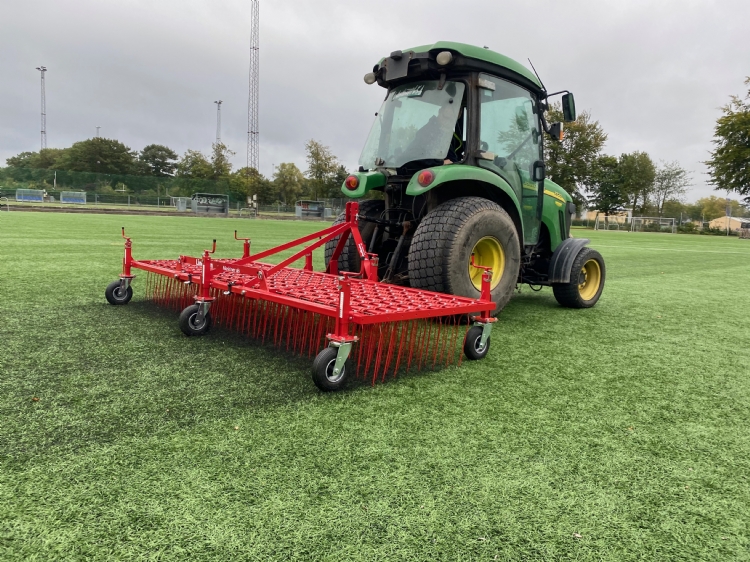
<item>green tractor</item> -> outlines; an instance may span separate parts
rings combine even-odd
[[[561,94],[564,119],[568,122],[576,120],[574,97],[568,91],[548,94],[538,77],[516,61],[487,49],[454,42],[440,42],[393,53],[379,62],[364,78],[367,84],[378,84],[388,90],[360,157],[359,170],[346,179],[341,189],[348,198],[366,198],[360,201],[359,226],[367,251],[378,256],[379,278],[385,282],[476,298],[480,296],[483,267],[492,267],[492,297],[499,312],[510,299],[517,285],[551,286],[558,302],[564,307],[585,308],[593,306],[600,297],[605,282],[605,265],[600,253],[586,246],[590,240],[569,237],[575,207],[568,193],[544,176],[543,132],[558,141],[562,138],[563,123],[548,124],[545,117],[551,95]],[[339,258],[339,271],[360,271],[360,255],[350,239]],[[338,240],[326,244],[326,264],[330,261]],[[383,192],[376,198],[369,191]]]

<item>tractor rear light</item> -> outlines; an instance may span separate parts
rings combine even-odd
[[[346,178],[346,179],[344,183],[345,187],[348,189],[352,191],[356,190],[359,186],[359,180],[357,176],[351,175]]]
[[[429,170],[424,170],[419,173],[417,180],[422,187],[426,187],[430,185],[435,179],[435,175],[433,171]]]

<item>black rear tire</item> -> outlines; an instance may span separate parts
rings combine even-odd
[[[334,347],[327,347],[318,354],[315,359],[312,366],[312,378],[314,383],[321,391],[326,392],[338,391],[344,388],[348,381],[348,360],[344,365],[340,374],[336,377],[333,376],[333,371],[338,353],[338,349]]]
[[[467,332],[464,344],[464,353],[468,360],[479,360],[484,358],[487,354],[490,347],[491,337],[487,339],[486,343],[483,347],[480,345],[483,331],[483,328],[479,326],[472,326]]]
[[[564,307],[580,309],[593,307],[598,302],[604,287],[606,272],[604,261],[600,253],[592,248],[585,247],[580,250],[573,263],[571,271],[571,278],[569,282],[552,285],[554,295],[559,304]]]
[[[129,285],[125,291],[121,289],[121,280],[117,280],[110,283],[105,290],[105,299],[112,305],[125,305],[132,299],[133,293],[132,286]]]
[[[492,299],[497,306],[492,315],[497,315],[510,299],[516,286],[520,264],[520,243],[514,222],[505,210],[496,203],[482,197],[461,197],[443,203],[427,214],[416,230],[409,251],[408,262],[410,283],[412,287],[473,298],[480,298],[480,289],[475,284],[479,271],[469,266],[472,252],[482,240],[488,240],[502,249],[503,259],[502,272],[493,271]]]
[[[201,336],[207,334],[212,325],[212,317],[209,311],[207,312],[203,319],[203,321],[199,323],[197,320],[199,309],[198,303],[185,308],[180,315],[178,323],[181,331],[187,336]]]
[[[338,271],[359,272],[361,268],[361,259],[350,234],[347,240],[346,244],[338,261]],[[385,202],[382,200],[365,200],[359,202],[359,211],[360,215],[366,215],[370,216],[379,215],[385,210]],[[374,223],[359,220],[358,224],[361,236],[365,245],[369,247],[370,241],[375,227]],[[332,257],[340,237],[337,236],[325,244],[325,249],[324,253],[326,268]],[[337,225],[345,222],[345,213],[341,213],[332,224]]]

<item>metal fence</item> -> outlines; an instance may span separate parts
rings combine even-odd
[[[160,197],[131,194],[107,194],[87,192],[78,192],[47,190],[38,190],[39,197],[25,197],[17,199],[17,189],[0,189],[0,198],[3,210],[12,210],[15,205],[22,205],[26,207],[65,208],[111,209],[124,211],[147,211],[177,213],[189,215],[193,213],[189,197],[178,197],[172,196]],[[299,216],[294,205],[285,205],[280,203],[273,205],[259,205],[254,207],[243,201],[230,202],[227,217],[250,219],[258,218],[273,219],[316,220],[330,222],[344,210],[347,198],[321,199],[326,210],[321,216]]]

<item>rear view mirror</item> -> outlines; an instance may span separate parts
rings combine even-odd
[[[567,93],[562,96],[562,105],[564,120],[566,122],[571,122],[576,120],[576,113],[574,97],[572,93]]]

